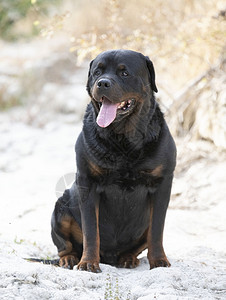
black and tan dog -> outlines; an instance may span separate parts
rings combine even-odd
[[[153,65],[149,58],[137,52],[126,50],[117,50],[100,53],[90,64],[87,90],[91,98],[91,102],[88,106],[84,118],[83,129],[76,143],[76,153],[77,169],[76,180],[71,189],[65,191],[62,197],[58,199],[52,217],[52,240],[57,247],[60,258],[59,266],[71,268],[78,263],[78,269],[96,272],[100,271],[99,262],[105,263],[121,267],[134,268],[140,263],[137,257],[144,249],[148,248],[148,257],[150,268],[171,266],[164,252],[162,241],[165,217],[169,201],[176,158],[176,150],[175,145],[160,109],[154,98],[154,94],[157,90]]]

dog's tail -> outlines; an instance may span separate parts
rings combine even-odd
[[[57,266],[59,266],[59,259],[45,259],[29,258],[23,258],[26,260],[30,262],[38,262],[44,264],[52,265]]]

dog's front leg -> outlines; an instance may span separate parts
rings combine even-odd
[[[83,252],[82,257],[77,267],[80,270],[85,270],[96,273],[101,271],[99,266],[100,256],[100,252],[99,223],[99,197],[96,192],[95,185],[90,188],[86,187],[79,187],[80,201],[80,206],[82,226],[83,238]]]
[[[148,258],[151,269],[158,267],[169,267],[170,264],[165,254],[163,246],[163,233],[166,213],[168,206],[170,198],[171,188],[173,176],[165,177],[155,193],[152,195],[151,204],[151,209],[150,222],[148,234]]]

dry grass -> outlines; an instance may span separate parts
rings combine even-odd
[[[60,28],[68,37],[71,42],[70,52],[75,52],[79,63],[85,58],[91,59],[101,52],[107,49],[127,48],[138,51],[150,56],[154,61],[158,72],[162,73],[162,78],[169,82],[169,89],[174,91],[181,87],[188,81],[201,73],[215,63],[223,51],[225,43],[226,22],[224,18],[219,16],[219,12],[224,8],[224,1],[219,0],[215,1],[207,0],[200,1],[192,0],[177,0],[173,1],[167,0],[142,0],[138,1],[134,0],[129,1],[117,0],[100,0],[94,1],[88,0],[80,1],[68,1],[64,4],[63,11],[65,12],[57,16],[51,22],[47,23],[43,31],[44,35],[51,31],[51,35]],[[167,76],[163,75],[167,72]]]

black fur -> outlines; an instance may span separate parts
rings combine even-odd
[[[165,255],[162,244],[162,238],[165,216],[170,196],[171,185],[176,161],[176,148],[161,111],[155,100],[154,94],[157,90],[153,64],[148,58],[139,53],[126,50],[116,50],[102,53],[94,60],[90,64],[89,76],[87,84],[87,90],[91,98],[84,117],[83,129],[76,143],[76,156],[77,168],[76,181],[71,189],[66,191],[64,195],[58,200],[52,218],[52,238],[59,251],[60,259],[60,265],[64,267],[71,267],[79,262],[78,269],[99,272],[99,262],[128,267],[135,267],[139,262],[136,256],[148,247],[148,257],[151,268],[170,265]],[[116,119],[106,128],[99,127],[96,122],[102,97],[106,97],[113,103],[121,102],[128,97],[135,100],[133,107],[124,114],[117,113]],[[110,81],[110,87],[103,92],[98,86],[99,79],[106,79]],[[83,242],[81,242],[81,232],[83,237]]]

